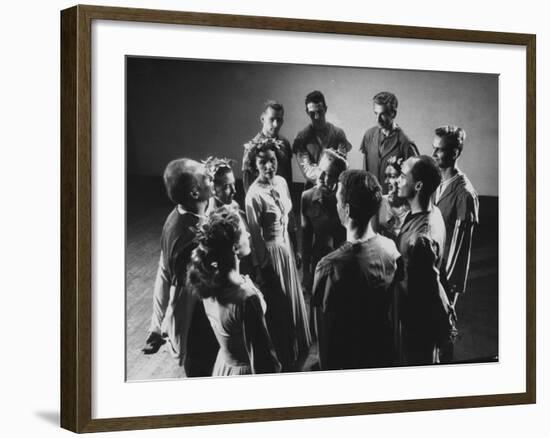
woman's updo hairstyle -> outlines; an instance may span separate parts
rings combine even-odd
[[[249,163],[251,169],[257,170],[256,165],[256,159],[259,154],[264,153],[271,150],[276,153],[284,144],[281,140],[273,138],[266,137],[258,140],[253,140],[246,144],[244,149],[248,151]]]
[[[229,206],[223,206],[211,213],[207,221],[199,232],[197,248],[192,252],[191,259],[187,272],[187,286],[202,298],[214,297],[227,282],[227,275],[235,266],[235,260],[234,245],[238,244],[241,232],[240,223],[241,219],[237,210]]]

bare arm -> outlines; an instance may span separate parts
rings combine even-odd
[[[246,215],[251,236],[251,240],[255,251],[255,256],[259,267],[264,267],[268,262],[267,251],[263,237],[261,222],[262,208],[262,203],[260,198],[256,196],[247,196],[245,201]]]
[[[259,299],[258,295],[252,295],[244,302],[243,323],[243,330],[246,344],[249,355],[251,368],[254,374],[265,373],[277,373],[281,371],[281,365],[277,357],[267,326],[266,322]]]
[[[302,241],[303,272],[303,280],[304,286],[308,291],[311,290],[313,279],[313,273],[311,270],[312,247],[313,241],[313,228],[310,219],[304,213],[307,208],[307,203],[304,194],[302,194],[301,201],[301,219]]]

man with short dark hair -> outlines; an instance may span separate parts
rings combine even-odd
[[[331,369],[352,369],[389,366],[393,364],[394,356],[392,332],[389,315],[394,277],[397,269],[397,262],[400,256],[393,241],[374,232],[369,220],[377,213],[382,197],[381,188],[374,176],[363,170],[347,170],[340,174],[336,195],[338,216],[346,229],[346,242],[338,249],[321,259],[316,268],[312,301],[314,308],[319,347],[320,368],[324,370]]]
[[[451,320],[454,312],[445,292],[440,275],[445,241],[445,225],[439,209],[433,205],[432,196],[442,180],[440,172],[434,160],[428,155],[408,158],[402,165],[401,174],[398,179],[398,195],[408,201],[411,211],[403,223],[398,240],[398,247],[403,259],[403,277],[400,283],[398,302],[404,358],[404,363],[408,365],[432,364],[438,362],[437,344],[443,339],[447,338],[452,327]]]
[[[373,109],[377,122],[377,126],[370,128],[365,133],[360,148],[361,151],[364,155],[364,168],[375,175],[379,181],[384,181],[384,173],[392,157],[403,160],[419,154],[416,146],[395,122],[397,113],[398,101],[396,96],[392,93],[384,91],[376,94],[373,98]],[[387,193],[387,188],[383,187],[384,193]]]
[[[347,161],[337,152],[331,149],[324,149],[318,167],[321,172],[317,181],[317,185],[303,192],[301,199],[302,256],[303,260],[303,281],[304,291],[311,292],[313,277],[317,263],[320,259],[340,246],[345,240],[345,229],[339,221],[336,205],[336,191],[339,176],[348,166]]]
[[[320,172],[318,165],[322,152],[326,149],[332,149],[338,151],[344,156],[350,151],[352,146],[347,139],[343,130],[326,121],[326,113],[328,108],[323,94],[319,91],[315,90],[307,95],[305,101],[305,110],[311,122],[308,126],[298,133],[293,143],[292,152],[296,155],[298,163],[307,182],[307,187],[310,187],[317,182]]]
[[[278,147],[276,153],[278,163],[277,174],[285,178],[289,188],[292,189],[292,164],[291,166],[292,153],[289,141],[279,133],[284,121],[284,108],[282,104],[273,100],[268,100],[264,105],[260,118],[262,129],[253,139],[244,145],[243,166],[242,164],[244,194],[246,194],[250,185],[254,182],[258,175],[255,164],[250,162],[250,149],[255,145],[266,139],[276,139]]]
[[[447,281],[446,289],[451,304],[455,307],[459,295],[465,293],[470,261],[470,254],[474,227],[478,223],[479,211],[478,195],[469,179],[458,167],[457,162],[462,153],[466,134],[463,128],[447,125],[436,128],[433,143],[433,156],[442,173],[442,181],[435,193],[434,200],[441,212],[445,223],[447,236],[443,258],[442,270],[444,271]],[[440,345],[440,361],[447,363],[453,361],[454,349],[452,338]]]
[[[191,253],[196,246],[196,234],[205,217],[205,212],[212,193],[212,180],[204,165],[189,159],[179,159],[169,162],[164,173],[164,182],[168,197],[176,205],[164,223],[161,238],[161,253],[153,293],[153,309],[149,333],[143,353],[148,354],[156,353],[167,338],[172,353],[184,367],[187,377],[211,375],[218,347],[200,300],[188,291],[185,286],[187,266],[190,260]]]

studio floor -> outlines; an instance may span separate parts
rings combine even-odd
[[[158,184],[153,184],[147,188],[141,187],[138,196],[128,196],[127,213],[126,292],[126,377],[127,381],[176,378],[185,377],[183,370],[169,352],[165,345],[154,355],[144,355],[141,351],[144,345],[151,317],[153,285],[160,252],[159,241],[163,223],[172,208],[166,202],[164,193],[160,192],[160,196],[149,197],[149,193],[158,193]],[[498,246],[495,230],[499,228],[496,224],[487,224],[488,220],[483,221],[484,204],[481,202],[481,213],[482,225],[475,235],[472,253],[467,293],[459,298],[457,308],[459,336],[455,345],[455,362],[472,363],[497,360],[498,356]],[[305,371],[310,370],[316,361],[317,349],[314,345],[304,366]],[[496,214],[486,214],[486,217],[496,218]]]

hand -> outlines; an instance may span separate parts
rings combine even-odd
[[[453,325],[457,325],[456,324],[458,320],[455,308],[456,307],[452,304],[450,304],[449,309],[449,318]]]
[[[297,252],[295,253],[295,257],[296,265],[297,269],[300,269],[302,266],[302,258],[301,253]]]

